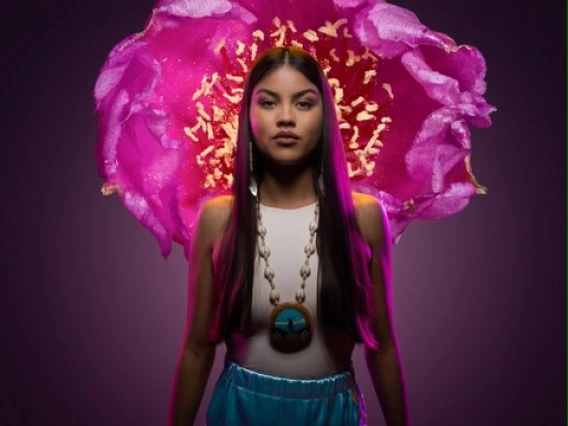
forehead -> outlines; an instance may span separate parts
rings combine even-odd
[[[317,87],[312,83],[299,71],[288,65],[284,65],[266,73],[253,89],[253,93],[255,93],[261,89],[265,89],[282,94],[292,93],[311,88],[319,93]]]

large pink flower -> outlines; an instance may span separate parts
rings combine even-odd
[[[305,1],[293,0],[266,2],[236,1],[162,0],[156,5],[144,31],[126,38],[111,51],[97,81],[94,92],[99,119],[97,158],[100,174],[106,179],[102,192],[107,194],[117,191],[127,209],[157,237],[163,256],[169,255],[172,239],[187,246],[198,206],[204,198],[229,191],[231,185],[238,109],[246,72],[258,53],[271,46],[295,44],[311,52],[321,63],[333,88],[350,174],[354,188],[373,194],[380,199],[388,212],[394,242],[413,219],[442,219],[463,209],[473,194],[485,192],[472,175],[469,159],[471,151],[469,126],[488,127],[491,123],[489,115],[495,109],[485,102],[485,65],[482,55],[473,46],[458,46],[450,37],[424,27],[412,12],[382,1],[340,0],[320,0],[306,5]]]

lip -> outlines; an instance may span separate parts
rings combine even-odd
[[[290,131],[281,131],[279,132],[273,136],[273,141],[279,145],[284,146],[290,146],[295,144],[300,140],[299,136],[294,133]]]
[[[276,139],[284,138],[285,139],[294,139],[298,140],[299,138],[299,136],[294,133],[290,131],[281,131],[276,134],[275,134],[273,138]]]
[[[277,137],[273,138],[273,141],[279,145],[288,146],[295,144],[299,141],[299,139],[294,137],[286,136],[279,136],[281,137]]]

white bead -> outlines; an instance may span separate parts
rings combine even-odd
[[[315,252],[315,246],[313,243],[309,243],[305,246],[304,251],[307,256],[310,256],[314,254]]]
[[[270,248],[264,245],[259,245],[259,249],[258,250],[261,257],[267,259],[270,255],[271,253]]]
[[[269,280],[273,279],[275,275],[273,268],[269,267],[267,267],[264,272],[264,277]]]
[[[274,304],[278,303],[280,299],[280,295],[279,295],[278,291],[274,290],[271,290],[270,295],[270,301],[273,305]]]
[[[309,265],[310,256],[316,252],[317,248],[314,243],[314,239],[318,225],[319,200],[316,200],[316,208],[314,214],[314,218],[309,225],[310,236],[309,243],[305,245],[304,250],[306,257],[305,262],[300,269],[300,275],[304,279],[296,293],[296,299],[298,303],[303,303],[306,297],[305,290],[306,280],[311,274],[311,269]],[[271,286],[270,297],[270,302],[276,306],[280,300],[280,296],[273,281],[275,274],[274,268],[270,267],[268,259],[271,253],[270,249],[266,246],[264,238],[267,232],[266,227],[262,224],[260,211],[258,209],[258,225],[257,229],[260,240],[258,246],[258,250],[259,254],[264,260],[265,265],[264,276]]]
[[[310,266],[305,264],[301,266],[300,273],[301,277],[305,279],[310,276],[311,272]]]

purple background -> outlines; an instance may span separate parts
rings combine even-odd
[[[91,94],[97,73],[110,49],[125,36],[141,30],[154,2],[149,0],[94,1],[84,0],[69,2],[29,2],[4,7],[3,29],[13,28],[3,44],[3,116],[8,126],[2,142],[2,314],[2,343],[0,425],[36,425],[164,425],[185,321],[186,264],[179,246],[165,263],[152,237],[123,209],[117,196],[102,198],[93,153],[96,127]],[[488,101],[498,107],[491,130],[474,130],[473,170],[480,182],[489,188],[488,195],[476,197],[465,210],[445,221],[412,223],[394,251],[394,315],[405,369],[412,426],[494,426],[565,425],[565,235],[566,215],[565,158],[565,2],[522,2],[481,0],[474,2],[405,0],[396,3],[412,10],[431,28],[451,35],[458,43],[473,44],[483,52],[488,64]],[[354,360],[367,400],[371,425],[385,424],[358,349]],[[221,364],[223,351],[220,347],[201,411],[202,415]]]

